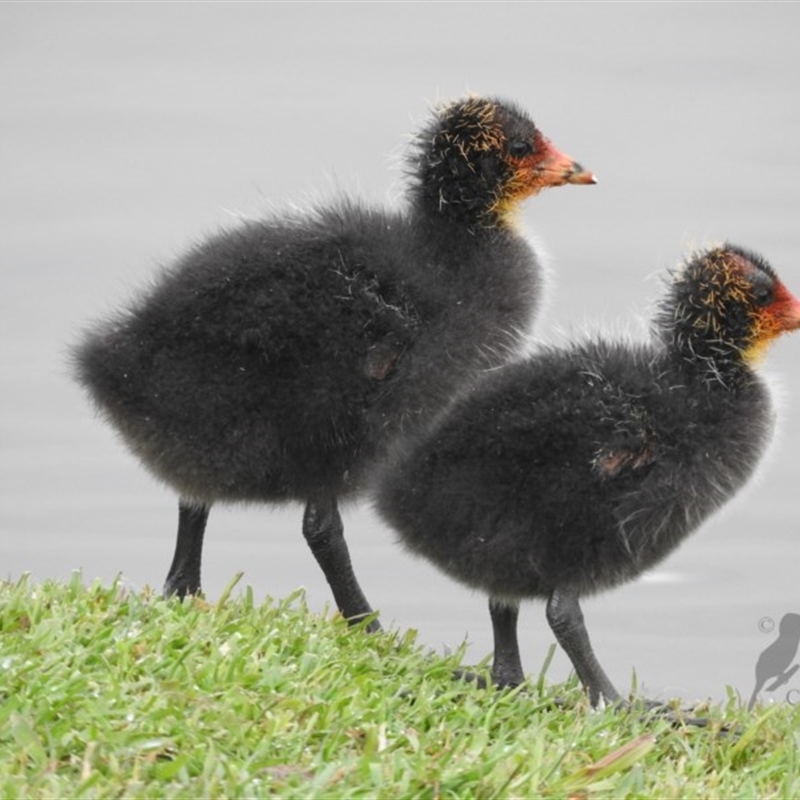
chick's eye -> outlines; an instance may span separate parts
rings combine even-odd
[[[529,142],[522,140],[516,140],[509,143],[508,151],[511,156],[515,158],[522,158],[531,154],[533,148]]]
[[[762,285],[754,287],[753,294],[755,303],[760,306],[766,306],[772,301],[772,290],[767,286]]]

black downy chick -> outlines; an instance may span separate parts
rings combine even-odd
[[[427,558],[452,577],[489,595],[495,645],[492,678],[501,687],[524,681],[517,639],[518,603],[525,598],[546,598],[547,620],[595,705],[601,701],[620,702],[620,696],[594,656],[578,600],[633,579],[662,560],[710,515],[738,491],[754,471],[774,428],[769,390],[755,372],[755,361],[766,344],[781,333],[800,327],[800,306],[762,257],[727,244],[689,258],[676,273],[654,319],[651,341],[636,345],[597,339],[561,348],[552,347],[488,374],[475,390],[466,392],[427,432],[400,443],[377,480],[376,507],[412,552]]]
[[[518,202],[548,186],[595,183],[593,175],[553,147],[524,112],[509,102],[473,97],[442,107],[417,137],[408,162],[409,182],[406,207],[398,212],[374,209],[347,199],[307,214],[289,213],[242,225],[198,244],[169,269],[121,315],[93,328],[75,352],[76,374],[102,413],[147,468],[177,491],[180,497],[177,544],[164,595],[198,593],[203,539],[209,509],[214,502],[305,502],[303,531],[345,617],[355,622],[372,612],[352,570],[338,509],[338,499],[355,496],[388,442],[402,431],[413,430],[446,404],[456,387],[476,372],[506,361],[530,323],[540,295],[540,264],[512,221]]]

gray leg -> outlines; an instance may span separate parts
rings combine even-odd
[[[342,614],[351,624],[355,624],[373,612],[360,587],[354,574],[347,546],[343,534],[343,527],[335,498],[325,498],[309,501],[305,510],[303,522],[303,533],[332,590],[336,604]],[[367,627],[370,632],[380,630],[381,626],[377,620],[373,620]]]
[[[517,636],[518,605],[514,604],[509,605],[490,597],[489,607],[493,630],[494,640],[494,654],[492,672],[492,681],[499,687],[514,687],[523,683],[524,679]]]
[[[599,704],[601,696],[607,703],[617,703],[621,701],[620,696],[605,673],[594,655],[585,625],[577,594],[556,589],[551,595],[548,601],[546,611],[547,619],[559,643],[570,659],[582,683],[589,693],[590,701],[594,707]]]
[[[179,506],[179,526],[174,557],[164,585],[163,594],[164,598],[176,595],[182,599],[188,594],[198,594],[201,589],[200,579],[203,539],[210,507],[205,505],[195,505],[181,499]]]

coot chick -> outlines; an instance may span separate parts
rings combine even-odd
[[[620,703],[620,696],[594,656],[578,600],[632,579],[659,562],[742,486],[753,473],[774,428],[769,390],[755,372],[756,360],[771,338],[800,327],[800,305],[761,257],[733,245],[723,245],[691,257],[676,272],[652,322],[652,340],[637,345],[598,338],[560,348],[551,347],[488,374],[474,391],[464,393],[428,431],[400,444],[377,480],[376,507],[412,552],[424,556],[454,578],[489,595],[495,645],[492,678],[499,686],[518,685],[523,679],[516,632],[519,601],[526,598],[546,598],[547,620],[595,705],[601,700]]]
[[[199,592],[203,535],[213,502],[304,502],[303,532],[332,589],[341,614],[354,621],[372,613],[351,568],[337,501],[355,495],[388,441],[401,431],[412,431],[446,403],[457,386],[479,370],[498,365],[513,351],[530,322],[540,296],[540,263],[512,222],[518,202],[548,186],[595,183],[593,175],[553,147],[524,112],[505,101],[473,97],[440,108],[416,138],[408,162],[409,182],[406,208],[397,211],[377,210],[348,198],[306,214],[288,213],[241,225],[198,244],[166,271],[124,313],[92,329],[75,352],[76,375],[110,423],[149,470],[180,493],[177,547],[164,589],[165,595]]]

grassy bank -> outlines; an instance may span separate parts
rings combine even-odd
[[[200,600],[182,603],[97,585],[85,587],[77,577],[67,584],[0,583],[0,797],[378,797],[382,798],[513,797],[795,797],[800,795],[798,752],[799,709],[783,705],[751,715],[736,708],[712,709],[710,729],[673,728],[664,720],[589,710],[577,685],[551,686],[534,676],[525,691],[495,692],[451,680],[460,658],[433,656],[415,645],[412,632],[371,635],[307,612],[300,594],[279,602],[256,603],[250,590],[212,606]],[[723,721],[737,725],[737,735],[719,736]]]

